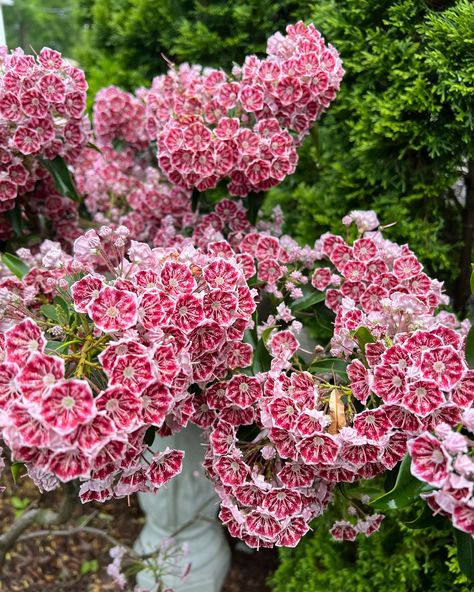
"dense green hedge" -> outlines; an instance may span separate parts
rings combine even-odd
[[[452,529],[447,528],[423,530],[412,530],[400,525],[393,519],[386,519],[381,530],[369,538],[361,538],[353,543],[340,543],[332,540],[325,526],[317,527],[314,534],[307,534],[296,549],[285,549],[280,552],[280,565],[269,581],[272,592],[472,592],[472,586],[459,570],[452,538]]]

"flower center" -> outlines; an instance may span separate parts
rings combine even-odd
[[[62,405],[64,409],[71,409],[73,408],[75,403],[74,399],[70,396],[64,396],[62,400]]]
[[[37,351],[39,347],[39,342],[36,340],[30,340],[28,344],[28,348],[33,351]]]
[[[109,318],[115,318],[119,315],[119,311],[117,307],[113,306],[112,306],[108,308],[106,314]]]
[[[125,378],[129,379],[133,377],[135,373],[135,369],[131,366],[129,366],[124,369],[123,374],[124,378]]]
[[[426,393],[426,389],[423,387],[419,387],[415,389],[415,393],[414,393],[416,397],[421,398],[425,397]]]
[[[55,376],[51,373],[47,373],[43,378],[43,382],[45,386],[49,386],[54,384],[55,382]]]
[[[397,388],[398,388],[402,385],[402,381],[400,377],[398,376],[394,376],[392,380],[392,385]]]
[[[113,411],[117,409],[118,407],[118,403],[117,399],[112,399],[108,401],[106,405],[106,409],[109,411]]]

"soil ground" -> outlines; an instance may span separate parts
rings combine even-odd
[[[48,536],[29,539],[18,543],[8,555],[0,580],[0,592],[117,592],[105,569],[111,560],[108,553],[112,545],[99,536],[82,532],[67,536]],[[135,498],[131,498],[129,507],[126,499],[104,504],[78,506],[71,520],[58,528],[64,530],[76,526],[86,515],[93,514],[88,526],[102,529],[126,545],[132,545],[143,525],[143,517]],[[231,539],[232,563],[223,592],[269,592],[265,579],[277,566],[277,552],[266,549],[249,554],[238,550]],[[0,494],[0,534],[7,530],[16,516],[26,507],[34,506],[39,503],[39,493],[30,480],[20,478],[18,483],[14,484],[5,471],[1,481],[7,486],[5,493]],[[42,504],[55,509],[59,503],[54,491]]]

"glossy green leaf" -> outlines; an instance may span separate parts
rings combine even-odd
[[[255,225],[258,217],[259,212],[262,206],[264,200],[265,192],[251,192],[247,197],[247,217],[251,224]]]
[[[436,519],[432,511],[428,505],[423,502],[424,504],[423,508],[413,520],[409,521],[404,521],[403,524],[407,527],[411,529],[423,529],[431,526]]]
[[[66,344],[63,342],[56,341],[50,340],[52,341],[47,341],[46,348],[47,350],[54,351],[58,351]]]
[[[325,300],[325,293],[317,291],[311,290],[301,298],[296,300],[289,305],[293,313],[297,313],[307,309]]]
[[[474,296],[474,265],[473,263],[472,268],[473,268],[470,279],[470,284],[471,292]]]
[[[56,296],[53,302],[57,309],[57,314],[59,319],[62,324],[66,324],[69,320],[70,312],[69,306],[66,300],[60,296]]]
[[[154,442],[156,434],[156,429],[154,426],[150,426],[145,432],[144,441],[147,446],[152,446]]]
[[[95,144],[91,142],[88,142],[87,144],[87,148],[91,149],[99,153],[102,153],[102,150]]]
[[[58,156],[52,160],[42,160],[43,164],[53,177],[56,187],[61,195],[68,197],[74,201],[80,202],[80,197],[77,192],[70,172],[63,158]]]
[[[57,315],[57,310],[55,305],[51,304],[45,304],[47,305],[42,305],[40,308],[41,313],[48,319],[54,322],[58,323],[60,322]]]
[[[21,208],[18,201],[14,209],[10,210],[5,214],[10,223],[14,231],[15,237],[22,237],[23,233],[23,223],[21,211]]]
[[[466,359],[470,367],[470,368],[474,369],[474,324],[470,329],[466,338],[465,353]]]
[[[374,343],[376,340],[370,331],[365,327],[361,327],[355,332],[354,336],[356,339],[362,352],[365,356],[365,350],[368,343]]]
[[[195,188],[194,187],[192,194],[192,211],[195,212],[198,210],[199,203],[201,195],[201,192]]]
[[[474,539],[470,534],[454,529],[454,535],[457,547],[457,554],[460,570],[472,581],[474,581]]]
[[[271,357],[263,338],[258,341],[257,346],[254,351],[253,361],[252,368],[254,374],[261,372],[265,372],[270,369],[271,361]]]
[[[249,344],[255,349],[257,345],[257,343],[251,330],[247,329],[244,334],[244,342]]]
[[[10,468],[12,476],[14,483],[16,483],[21,469],[24,467],[24,463],[20,462],[13,462]]]
[[[14,255],[10,253],[4,253],[1,257],[2,262],[17,278],[22,279],[29,271],[28,267],[21,259]]]
[[[385,511],[404,508],[410,505],[418,499],[421,493],[432,490],[432,487],[425,483],[420,481],[413,476],[410,469],[411,465],[411,458],[406,454],[401,464],[395,485],[391,491],[371,501],[369,505],[378,511]]]

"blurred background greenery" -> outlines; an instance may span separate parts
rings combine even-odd
[[[26,51],[39,50],[45,45],[58,49],[85,68],[92,98],[100,87],[115,84],[127,90],[150,84],[153,76],[168,69],[164,57],[176,62],[189,62],[230,69],[233,62],[241,63],[247,53],[264,53],[266,37],[295,20],[311,21],[340,52],[346,72],[340,94],[304,144],[296,173],[268,195],[266,208],[280,204],[286,215],[286,230],[302,241],[311,243],[322,231],[341,231],[340,218],[351,209],[374,208],[383,224],[397,223],[386,231],[387,237],[409,245],[419,255],[429,273],[444,281],[458,311],[468,312],[470,264],[473,257],[474,209],[474,2],[467,0],[321,0],[313,3],[303,0],[15,0],[14,6],[3,8],[9,47],[22,46]],[[370,541],[343,546],[330,540],[321,528],[296,549],[281,552],[282,563],[271,583],[275,592],[305,592],[350,590],[361,592],[381,590],[414,591],[469,590],[457,570],[452,543],[447,532],[439,531],[421,535],[389,521]]]

